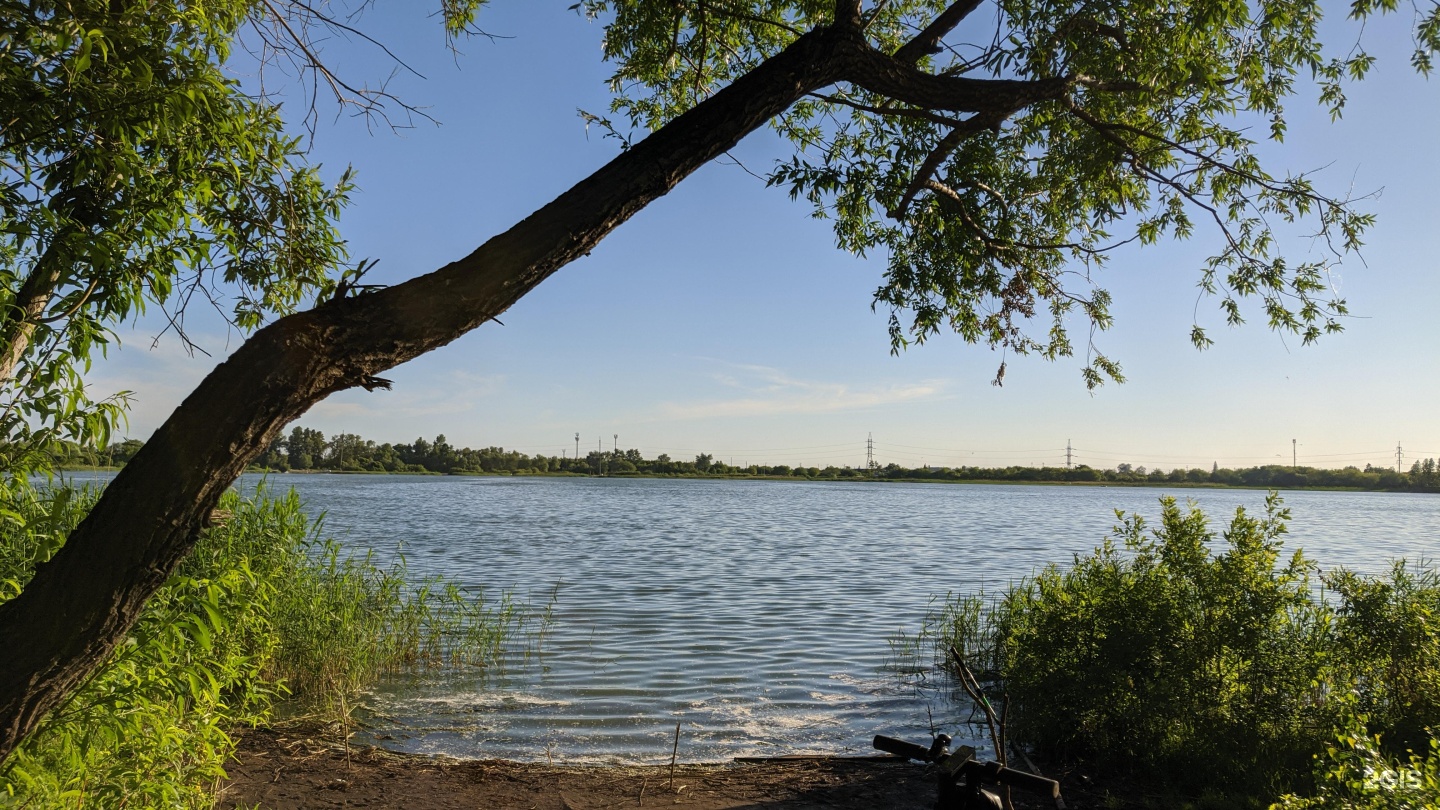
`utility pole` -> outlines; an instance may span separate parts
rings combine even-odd
[[[1298,470],[1298,461],[1297,440],[1292,438],[1292,470]]]
[[[1397,473],[1402,472],[1402,455],[1403,451],[1399,442],[1397,442],[1396,454],[1397,462]]]
[[[576,431],[575,436],[575,446],[576,452],[575,457],[578,462],[579,455],[579,451],[580,433]]]
[[[1066,469],[1072,469],[1072,455],[1073,451],[1071,445],[1071,440],[1067,438],[1066,459]]]
[[[876,466],[873,457],[873,433],[867,434],[866,453],[867,458],[866,465],[866,470],[874,470]]]
[[[613,434],[614,445],[612,449],[612,453],[618,453],[618,434]]]

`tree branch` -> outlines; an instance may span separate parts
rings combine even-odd
[[[1055,243],[1049,244],[1023,243],[1004,241],[995,238],[972,217],[960,195],[952,188],[931,178],[927,178],[920,184],[923,189],[928,189],[947,202],[950,209],[957,214],[969,229],[989,248],[996,250],[1027,249],[1044,250],[1073,249],[1081,246],[1074,243]]]
[[[944,37],[980,6],[983,0],[962,0],[948,7],[917,35],[894,53],[894,58],[901,62],[913,64],[925,56],[939,51]]]
[[[803,35],[803,31],[780,20],[770,19],[761,16],[730,8],[713,6],[704,2],[698,2],[697,6],[717,16],[774,27],[797,36]],[[674,36],[678,38],[679,25],[681,17],[677,14],[676,21],[676,32]]]
[[[1131,80],[1106,80],[1083,74],[1078,74],[1073,77],[1073,83],[1101,92],[1135,92],[1140,93],[1154,90],[1150,86]]]
[[[916,118],[949,127],[964,126],[965,120],[946,117],[935,114],[927,110],[905,107],[893,107],[869,105],[849,99],[835,93],[811,93],[810,96],[824,101],[883,116]]]
[[[1000,120],[998,116],[984,116],[977,114],[953,129],[940,141],[923,162],[895,208],[886,213],[893,219],[902,220],[915,196],[925,188],[941,165],[964,139],[978,132],[998,125]]]
[[[55,315],[34,319],[35,323],[44,324],[58,322],[71,317],[85,304],[98,286],[100,279],[98,275],[90,280],[90,282],[74,305],[64,312]]]
[[[1044,251],[1069,250],[1091,256],[1096,256],[1116,249],[1137,240],[1138,236],[1099,246],[1093,246],[1075,242],[1060,242],[1046,243],[1015,241],[998,239],[991,234],[971,216],[959,194],[952,188],[933,179],[927,179],[921,186],[931,191],[947,202],[952,209],[988,248],[995,250],[1023,250]],[[982,184],[975,185],[983,190],[994,192]]]
[[[1133,144],[1114,136],[1114,132],[1123,131],[1154,142],[1181,153],[1201,164],[1243,180],[1271,192],[1294,192],[1266,176],[1259,175],[1239,169],[1233,165],[1212,155],[1165,136],[1129,124],[1103,121],[1090,113],[1068,96],[1063,101],[1067,109],[1113,143],[1121,146],[1129,154],[1139,156],[1138,150]],[[1315,193],[1302,193],[1305,198],[1322,205],[1339,205],[1337,200]]]
[[[979,79],[957,76],[942,76],[925,72],[895,57],[878,51],[862,40],[849,41],[845,50],[843,79],[867,90],[921,108],[956,112],[999,113],[1004,117],[1036,102],[1061,99],[1073,82],[1066,77],[1029,80]]]
[[[42,322],[41,315],[50,304],[64,277],[71,240],[88,236],[91,230],[105,221],[99,205],[87,187],[54,194],[51,203],[71,219],[57,229],[31,271],[16,291],[10,307],[0,313],[0,385],[10,380],[30,345],[30,340],[36,326]]]

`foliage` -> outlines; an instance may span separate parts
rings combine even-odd
[[[278,699],[289,699],[292,711],[317,712],[324,719],[343,719],[361,692],[382,672],[454,662],[490,662],[522,622],[522,612],[505,598],[493,606],[447,582],[408,583],[403,569],[382,570],[368,558],[346,558],[303,514],[297,496],[243,498],[232,492],[222,502],[220,520],[156,597],[116,653],[0,767],[0,806],[83,807],[211,807],[214,786],[233,747],[233,729],[265,720]],[[24,520],[8,522],[0,539],[0,602],[17,594],[35,565],[57,551],[70,527],[82,517],[99,493],[54,488],[30,491],[25,499],[9,504]]]
[[[204,555],[196,555],[147,606],[144,615],[108,663],[69,698],[11,758],[0,773],[0,799],[21,806],[70,807],[209,807],[211,784],[223,775],[221,767],[232,748],[230,728],[260,719],[267,710],[277,687],[261,678],[274,644],[266,616],[277,589],[242,556],[220,561],[210,548],[223,531],[211,534]],[[98,494],[61,489],[37,494],[30,505],[49,507],[4,538],[6,598],[14,596],[33,565],[56,550],[32,531],[37,524],[78,522]],[[274,514],[277,507],[247,504],[236,515],[236,530],[242,533]]]
[[[1065,570],[1052,565],[991,601],[975,595],[947,599],[923,632],[942,651],[954,645],[979,669],[988,670],[992,700],[1007,695],[1012,740],[1055,760],[1079,760],[1170,789],[1199,793],[1221,789],[1239,796],[1272,796],[1307,786],[1312,758],[1325,750],[1333,729],[1344,726],[1348,713],[1365,712],[1371,734],[1384,734],[1390,752],[1427,746],[1430,728],[1440,726],[1436,686],[1440,681],[1440,581],[1431,567],[1397,563],[1387,577],[1371,578],[1338,568],[1317,581],[1314,565],[1300,553],[1281,558],[1288,513],[1273,492],[1261,517],[1239,511],[1218,539],[1202,512],[1163,498],[1160,525],[1148,534],[1142,517],[1120,514],[1115,536]]]
[[[1093,4],[999,0],[992,7],[923,0],[851,5],[869,46],[895,56],[882,79],[857,67],[833,88],[811,94],[774,123],[798,148],[768,179],[811,203],[817,216],[832,219],[839,247],[855,253],[885,255],[889,269],[873,300],[890,311],[894,349],[951,331],[968,341],[1053,359],[1074,354],[1070,333],[1076,319],[1091,333],[1109,327],[1111,295],[1092,278],[1117,247],[1210,230],[1221,247],[1199,270],[1201,289],[1219,299],[1222,317],[1231,326],[1248,318],[1242,302],[1252,299],[1270,327],[1311,341],[1340,327],[1347,308],[1326,283],[1331,265],[1359,246],[1372,217],[1320,191],[1308,174],[1275,175],[1259,163],[1250,129],[1279,142],[1286,135],[1285,100],[1313,76],[1322,102],[1337,117],[1345,104],[1344,82],[1363,78],[1375,60],[1358,41],[1330,55],[1318,33],[1323,10],[1318,0],[1208,0],[1202,3],[1138,0]],[[836,23],[848,3],[655,4],[631,0],[586,0],[590,15],[607,18],[606,56],[614,62],[615,111],[635,125],[656,129],[816,27]],[[1418,11],[1413,66],[1425,73],[1440,42],[1440,8]],[[1299,222],[1322,238],[1331,255],[1289,263],[1277,247]],[[1089,344],[1083,373],[1088,386],[1122,378],[1120,365]],[[1393,11],[1394,3],[1356,2],[1350,9],[1356,19]],[[1190,335],[1199,348],[1211,341],[1198,322]],[[925,37],[938,20],[942,36]]]
[[[1364,577],[1343,569],[1325,577],[1338,600],[1335,666],[1345,673],[1345,680],[1363,685],[1356,695],[1357,711],[1364,714],[1375,728],[1384,730],[1386,741],[1396,750],[1424,750],[1431,739],[1430,729],[1440,729],[1440,573],[1428,565],[1397,561],[1385,578]]]
[[[93,402],[80,376],[115,339],[112,327],[153,305],[162,307],[183,339],[185,306],[208,299],[244,331],[333,290],[345,249],[332,224],[350,189],[348,172],[333,186],[321,180],[318,167],[306,165],[300,140],[287,134],[278,106],[248,94],[224,70],[235,37],[253,8],[244,0],[196,4],[177,1],[123,4],[86,0],[80,2],[0,3],[0,108],[17,112],[0,124],[0,382],[0,436],[5,437],[4,470],[25,470],[44,460],[30,452],[60,438],[105,446],[109,429],[123,418],[124,398]]]
[[[1366,716],[1350,710],[1343,714],[1333,740],[1315,758],[1315,792],[1310,798],[1287,793],[1270,810],[1426,810],[1440,806],[1440,738],[1431,737],[1423,755],[1412,752],[1403,757],[1386,755],[1380,736],[1369,732]]]
[[[912,0],[868,4],[812,0],[688,4],[614,0],[582,0],[575,8],[606,19],[605,55],[615,63],[616,109],[639,126],[658,126],[820,28],[829,53],[804,53],[814,92],[774,122],[800,149],[770,177],[835,221],[839,245],[856,253],[883,251],[890,264],[875,302],[891,310],[893,347],[925,340],[942,330],[1009,351],[1059,357],[1075,353],[1068,332],[1076,318],[1092,333],[1109,325],[1109,293],[1090,280],[1113,246],[1189,236],[1203,222],[1216,231],[1219,251],[1199,272],[1202,289],[1219,297],[1224,320],[1238,324],[1246,298],[1256,303],[1271,327],[1310,340],[1338,328],[1344,301],[1328,297],[1329,266],[1359,244],[1370,217],[1317,190],[1307,175],[1277,177],[1258,164],[1246,126],[1267,117],[1274,140],[1285,134],[1283,102],[1306,74],[1320,78],[1322,101],[1338,114],[1343,105],[1342,79],[1363,77],[1373,60],[1358,47],[1331,59],[1317,38],[1318,0],[1118,0],[1104,5],[997,0],[994,27],[977,19],[945,39],[974,5]],[[330,224],[348,192],[348,177],[329,187],[302,160],[272,101],[244,94],[222,71],[236,33],[249,22],[262,34],[262,54],[278,47],[344,101],[347,86],[320,64],[309,47],[318,31],[351,30],[323,4],[298,2],[0,2],[0,109],[18,112],[0,126],[0,475],[22,480],[57,438],[99,448],[122,415],[123,400],[93,402],[82,385],[83,369],[113,339],[112,326],[147,305],[178,307],[220,282],[238,292],[228,313],[242,330],[317,297],[353,291],[336,278],[344,251]],[[1291,265],[1276,247],[1294,227],[1323,236],[1325,258]],[[1440,40],[1440,8],[1418,13],[1414,65],[1424,72]],[[482,0],[445,0],[439,5],[451,36],[468,29]],[[1088,385],[1122,377],[1119,365],[1090,345],[1082,372]],[[535,284],[568,257],[560,251],[522,271]],[[614,225],[650,199],[637,191],[614,208]],[[1357,18],[1395,10],[1395,3],[1353,3]],[[1196,323],[1194,343],[1210,340]]]
[[[1004,650],[1003,673],[1012,701],[1013,735],[1051,756],[1082,755],[1164,773],[1263,773],[1297,755],[1295,743],[1314,725],[1311,685],[1320,675],[1319,643],[1326,621],[1309,597],[1311,564],[1298,554],[1283,565],[1276,565],[1287,514],[1272,495],[1262,519],[1238,512],[1224,536],[1226,550],[1212,557],[1208,546],[1216,539],[1199,510],[1182,511],[1171,498],[1162,501],[1161,525],[1150,537],[1140,516],[1123,516],[1117,532],[1125,553],[1110,540],[1065,572],[1051,567],[1006,596],[997,625]]]
[[[1415,486],[1422,489],[1440,491],[1440,465],[1435,458],[1426,458],[1414,462],[1409,472],[1410,479],[1414,482]]]

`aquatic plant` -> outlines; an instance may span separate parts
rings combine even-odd
[[[267,721],[276,705],[325,721],[347,722],[363,690],[382,674],[412,667],[490,663],[524,624],[526,612],[506,596],[492,603],[445,580],[411,581],[403,565],[383,569],[371,555],[349,556],[306,516],[294,492],[273,498],[258,490],[251,498],[229,492],[213,517],[214,523],[113,655],[0,769],[0,806],[59,808],[210,807],[237,729]],[[99,494],[94,490],[20,488],[3,505],[11,519],[0,525],[0,602],[17,594],[35,566],[52,555]]]

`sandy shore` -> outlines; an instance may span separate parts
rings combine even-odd
[[[693,810],[729,810],[739,808],[874,810],[918,810],[935,805],[934,775],[927,767],[907,762],[836,758],[755,763],[677,766],[672,777],[669,766],[621,767],[565,767],[491,760],[477,761],[403,755],[372,748],[352,748],[298,731],[260,730],[246,733],[229,768],[230,780],[223,788],[218,808],[258,807],[269,809],[366,807],[423,810],[491,808],[526,810],[596,810],[600,808],[683,807]],[[1072,809],[1090,806],[1070,799]],[[1045,806],[1016,801],[1020,808]]]

